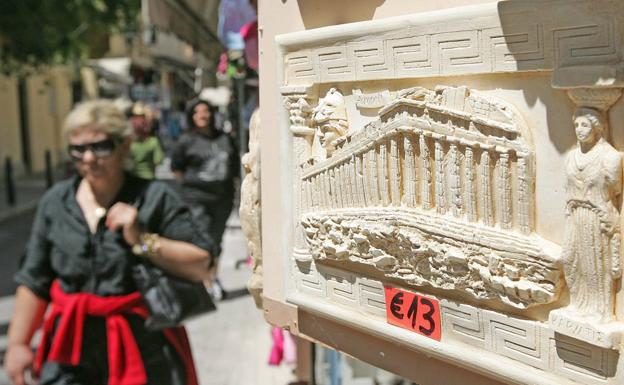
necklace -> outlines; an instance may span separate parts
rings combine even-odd
[[[102,218],[107,215],[107,208],[106,208],[99,204],[92,189],[86,184],[82,195],[88,203],[83,209],[87,209],[98,221]]]
[[[100,207],[96,207],[94,211],[94,214],[98,220],[105,216],[107,212],[106,208],[99,206]]]

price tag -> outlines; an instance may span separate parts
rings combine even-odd
[[[410,330],[438,341],[440,341],[441,335],[441,329],[439,305],[437,300],[406,291],[396,288],[385,286],[384,289],[385,293],[387,320],[390,324]]]

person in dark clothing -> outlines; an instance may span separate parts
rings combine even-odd
[[[205,101],[197,100],[190,104],[187,114],[190,131],[181,136],[172,153],[171,167],[177,180],[181,183],[184,198],[190,206],[197,220],[207,224],[209,233],[216,245],[220,246],[227,220],[232,210],[235,190],[234,179],[238,173],[239,165],[238,154],[231,137],[215,128],[215,120],[216,108]],[[217,277],[217,263],[212,268],[212,281],[213,293],[218,300],[222,289]]]
[[[25,258],[16,276],[18,286],[14,313],[8,333],[8,348],[3,362],[6,370],[15,385],[25,385],[25,373],[32,368],[41,385],[119,385],[140,384],[163,385],[198,385],[186,334],[182,327],[156,331],[147,330],[143,321],[149,314],[132,278],[132,268],[144,258],[170,273],[194,281],[203,281],[208,276],[210,259],[215,247],[211,240],[193,220],[189,209],[175,192],[163,182],[144,180],[123,171],[123,165],[130,146],[128,125],[124,115],[109,101],[97,100],[80,104],[66,117],[65,126],[69,154],[74,161],[79,175],[57,184],[45,194],[39,204]],[[35,357],[30,347],[30,341],[36,329],[41,325],[50,302],[50,310],[43,326],[43,339]]]

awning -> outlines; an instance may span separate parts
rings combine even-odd
[[[119,58],[106,58],[90,60],[88,65],[92,68],[101,76],[110,81],[123,84],[132,84],[132,78],[130,74],[131,59],[127,57],[121,57]]]
[[[207,101],[213,105],[219,107],[223,107],[227,106],[230,102],[231,93],[230,88],[221,86],[216,88],[212,87],[205,88],[201,91],[199,95],[199,99]]]
[[[205,56],[210,61],[216,61],[224,48],[217,36],[219,0],[143,0],[143,6],[147,6],[147,10],[143,10],[148,18],[150,23],[160,29],[174,34],[191,45]]]

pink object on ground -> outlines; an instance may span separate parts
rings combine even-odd
[[[295,337],[288,331],[283,331],[284,340],[283,347],[284,352],[283,357],[284,355],[284,361],[288,364],[293,365],[297,363],[297,350],[296,346]]]
[[[284,337],[282,329],[277,327],[273,327],[271,331],[273,342],[269,358],[269,365],[276,366],[280,365],[284,356]]]

